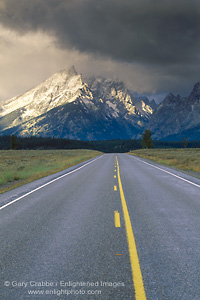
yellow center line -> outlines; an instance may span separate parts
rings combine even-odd
[[[114,217],[115,223],[115,227],[121,227],[120,220],[120,215],[118,211],[114,211]]]
[[[119,165],[117,157],[116,156],[117,164],[117,170],[119,187],[124,217],[128,244],[130,260],[131,265],[133,282],[135,291],[135,299],[138,300],[146,300],[146,297],[144,287],[141,270],[140,267],[139,260],[137,252],[136,244],[133,232],[129,214],[124,194],[123,190],[120,176]]]
[[[116,175],[114,175],[114,178],[116,178]]]
[[[114,191],[117,191],[117,187],[118,186],[114,185]]]

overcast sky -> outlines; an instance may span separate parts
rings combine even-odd
[[[117,78],[126,82],[128,87],[140,93],[164,95],[169,92],[178,93],[184,96],[188,95],[196,82],[200,81],[200,0],[194,0],[50,0],[0,0],[0,100],[4,100],[26,91],[59,70],[75,65],[77,71],[85,75],[101,75],[112,78]]]

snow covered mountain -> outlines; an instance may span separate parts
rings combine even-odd
[[[24,94],[11,99],[3,103],[0,109],[0,134],[14,134],[22,136],[28,136],[32,135],[41,136],[49,136],[88,140],[98,140],[120,138],[128,138],[139,137],[153,112],[154,102],[150,102],[146,97],[134,97],[122,82],[116,82],[102,78],[88,78],[87,83],[83,81],[81,74],[77,73],[73,66],[68,70],[64,70],[55,74],[44,82]]]
[[[148,128],[152,131],[154,139],[177,140],[181,140],[185,138],[189,140],[200,140],[200,82],[195,85],[193,91],[189,96],[184,98],[170,94],[158,105],[153,101],[149,101],[147,97],[137,95],[126,88],[125,84],[118,81],[114,81],[99,77],[91,77],[83,80],[82,75],[77,73],[73,66],[68,70],[64,70],[57,73],[39,85],[27,92],[2,103],[0,107],[0,135],[13,134],[24,136],[37,136],[65,138],[87,140],[98,140],[140,138],[144,130]]]

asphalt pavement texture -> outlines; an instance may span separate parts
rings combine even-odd
[[[0,270],[1,274],[0,283],[0,300],[36,299],[47,300],[61,299],[68,300],[113,300],[117,299],[130,300],[136,299],[125,225],[119,189],[116,162],[118,157],[120,176],[135,239],[144,286],[147,300],[200,300],[200,180],[169,168],[152,163],[127,154],[105,154],[94,159],[58,173],[36,181],[0,195]],[[120,214],[120,227],[115,227],[115,210]]]

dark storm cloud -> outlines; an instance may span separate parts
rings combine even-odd
[[[3,9],[0,9],[0,22],[5,26],[13,29],[21,33],[31,31],[42,30],[52,34],[56,37],[57,41],[59,47],[77,49],[82,52],[96,54],[109,57],[112,59],[127,62],[138,62],[151,65],[155,64],[159,65],[188,63],[193,64],[199,63],[200,57],[199,53],[200,39],[200,1],[190,0],[162,0],[158,1],[154,0],[140,0],[136,1],[126,0],[36,0],[32,1],[28,0],[5,0]]]

